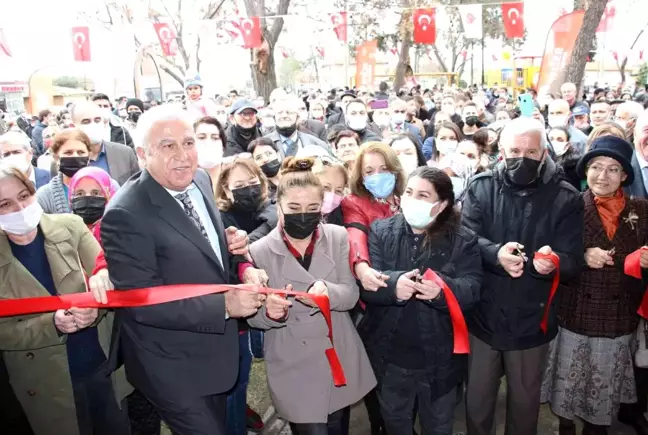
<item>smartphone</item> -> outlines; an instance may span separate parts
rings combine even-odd
[[[521,115],[527,117],[532,117],[534,109],[532,97],[530,94],[522,94],[518,96],[518,106],[520,110]]]

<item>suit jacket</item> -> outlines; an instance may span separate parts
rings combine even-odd
[[[318,147],[323,149],[326,154],[332,155],[331,149],[327,143],[310,134],[304,133],[298,131],[298,140],[300,144],[300,148],[299,149],[303,148]],[[274,143],[280,154],[282,159],[287,157],[285,153],[284,148],[280,134],[275,130],[264,137],[270,138]]]
[[[51,176],[50,172],[36,167],[33,167],[35,178],[35,186],[37,190],[42,186],[48,184],[51,178]]]
[[[636,151],[633,155],[631,162],[634,174],[634,179],[633,184],[625,188],[626,193],[633,198],[648,198],[648,194],[644,181],[642,174],[642,170],[636,156]]]
[[[181,205],[144,169],[125,184],[112,200],[102,220],[101,236],[111,278],[116,288],[122,290],[177,284],[225,284],[235,282],[230,275],[231,265],[224,230],[219,213],[216,207],[209,177],[202,170],[195,173],[194,182],[201,192],[219,238],[224,268],[220,264],[210,244],[185,214]],[[216,294],[147,307],[120,309],[117,313],[120,340],[115,342],[111,351],[112,362],[116,363],[116,352],[119,345],[129,381],[145,394],[172,400],[173,396],[193,397],[224,393],[232,387],[238,375],[238,342],[236,321],[225,319],[225,303],[223,294]]]
[[[300,123],[298,130],[305,133],[315,136],[321,140],[326,143],[327,141],[327,137],[326,124],[323,123],[316,120],[309,119],[304,121],[305,122]]]
[[[305,270],[290,252],[283,240],[279,229],[275,228],[269,235],[251,245],[250,250],[256,266],[267,271],[270,288],[280,289],[291,283],[295,291],[306,291],[314,281],[320,280],[326,283],[329,293],[333,331],[333,341],[348,383],[342,387],[335,387],[325,352],[331,345],[325,320],[321,313],[294,300],[286,322],[276,322],[268,318],[264,307],[247,322],[252,326],[266,330],[264,348],[268,384],[273,403],[281,416],[289,421],[297,423],[325,423],[329,414],[356,402],[366,395],[377,383],[364,347],[348,313],[355,305],[359,298],[358,288],[349,266],[349,246],[346,230],[340,226],[324,224],[319,226],[319,236],[316,242],[309,270]]]
[[[104,142],[106,155],[109,168],[110,176],[118,182],[120,186],[125,184],[126,182],[131,176],[140,171],[136,155],[132,148],[121,144],[110,142]]]

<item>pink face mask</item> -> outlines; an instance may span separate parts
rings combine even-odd
[[[323,214],[329,214],[339,206],[343,198],[342,195],[335,194],[334,192],[325,192],[321,209]]]

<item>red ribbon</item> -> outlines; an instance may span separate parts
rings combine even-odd
[[[557,254],[553,253],[548,254],[544,254],[539,252],[534,252],[534,259],[543,260],[550,260],[553,264],[555,268],[555,271],[547,303],[546,303],[543,316],[540,327],[541,327],[542,331],[546,334],[548,330],[548,323],[551,306],[554,297],[558,287],[560,280],[559,268],[560,266],[560,260]]]
[[[423,279],[433,282],[441,288],[445,298],[453,328],[454,344],[453,353],[458,354],[467,354],[470,352],[468,328],[459,304],[454,294],[447,284],[431,269],[427,269],[423,275]]]
[[[322,313],[328,326],[328,336],[331,341],[331,348],[327,349],[325,353],[331,368],[334,385],[338,387],[346,385],[346,380],[343,368],[333,345],[333,333],[329,297],[324,295],[317,295],[301,292],[278,290],[250,285],[172,285],[137,289],[125,291],[111,291],[107,292],[108,303],[104,304],[97,302],[91,293],[87,292],[64,295],[14,299],[0,300],[0,317],[34,314],[68,309],[73,307],[84,308],[119,308],[148,306],[181,300],[196,297],[226,292],[230,290],[252,291],[268,295],[272,293],[289,296],[297,296],[312,299]]]
[[[641,253],[648,248],[642,247],[627,256],[626,256],[624,264],[624,273],[627,275],[637,279],[642,279],[642,272],[640,262]],[[641,304],[638,310],[638,313],[640,316],[648,319],[648,292],[645,291]]]

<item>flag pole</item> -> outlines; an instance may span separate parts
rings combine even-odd
[[[344,0],[345,23],[346,27],[345,31],[346,33],[345,49],[344,62],[344,67],[345,81],[344,79],[345,86],[349,86],[349,50],[348,37],[349,39],[348,30],[349,26],[348,25],[349,16],[348,15],[348,0]]]

